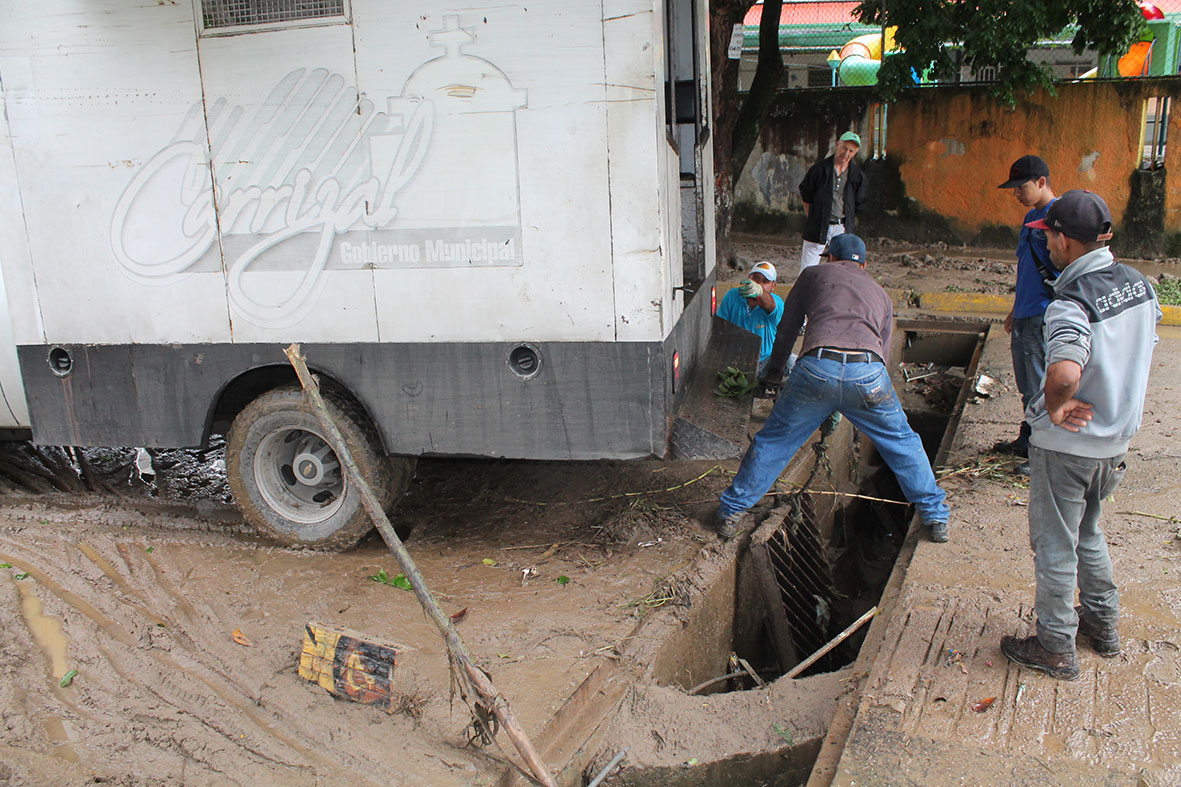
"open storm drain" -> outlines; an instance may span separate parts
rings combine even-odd
[[[874,608],[879,605],[913,522],[913,508],[906,503],[894,476],[869,440],[843,420],[828,424],[807,442],[780,478],[771,507],[743,546],[695,593],[678,629],[665,640],[652,662],[651,674],[660,688],[647,698],[704,718],[702,730],[718,729],[710,714],[734,718],[754,718],[778,696],[782,711],[749,734],[719,745],[717,756],[709,756],[707,737],[695,732],[684,745],[694,753],[675,769],[657,764],[659,753],[646,757],[635,749],[612,785],[677,784],[758,783],[803,784],[812,768],[838,698],[846,691],[841,671],[857,660]],[[894,354],[895,387],[909,420],[934,466],[944,462],[966,401],[980,392],[976,374],[988,326],[982,324],[898,321],[901,351]],[[651,729],[664,727],[652,711]]]

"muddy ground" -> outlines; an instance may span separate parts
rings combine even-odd
[[[0,784],[316,784],[321,783],[492,784],[504,768],[501,752],[469,745],[468,715],[461,699],[452,696],[442,644],[410,593],[372,580],[382,568],[396,575],[395,561],[375,535],[343,555],[319,554],[277,548],[257,537],[232,508],[220,452],[153,452],[151,469],[137,467],[134,449],[67,451],[9,444],[0,451],[0,650],[6,669],[0,685]],[[613,660],[648,616],[678,614],[685,569],[716,551],[716,538],[699,521],[736,463],[688,462],[552,463],[426,460],[394,519],[448,614],[467,610],[459,631],[528,729],[539,729],[597,665]],[[334,698],[295,674],[305,624],[313,620],[341,626],[410,646],[395,681],[398,702],[392,714]],[[899,288],[1003,292],[1013,272],[1011,259],[937,250],[902,250],[870,262],[882,283]],[[764,719],[746,722],[729,716],[715,724],[696,722],[664,756],[675,764],[690,748],[725,747],[724,739],[769,735]],[[799,245],[747,238],[740,247],[744,257],[776,261],[792,280]],[[972,437],[980,451],[1011,431],[1005,422]],[[653,689],[649,703],[679,703],[668,688]],[[990,482],[1020,490],[1020,483],[1002,474]],[[642,722],[647,705],[633,702],[630,713]],[[63,688],[62,677],[74,669],[78,674]]]
[[[867,238],[868,270],[883,287],[906,291],[936,293],[981,293],[1006,296],[1014,292],[1016,253],[1010,249],[983,249],[942,243],[921,247],[884,238]],[[784,297],[798,273],[801,239],[798,234],[777,237],[737,234],[736,249],[742,264],[738,269],[719,270],[719,281],[741,279],[743,268],[759,260],[767,260],[776,265],[780,284],[776,291]],[[1177,278],[1181,273],[1181,259],[1125,260],[1155,280],[1162,275]]]

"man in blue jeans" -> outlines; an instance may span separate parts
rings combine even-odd
[[[938,487],[919,436],[910,427],[883,361],[888,355],[893,326],[892,302],[884,290],[865,272],[866,246],[857,235],[845,234],[832,237],[824,253],[831,261],[804,270],[789,293],[765,376],[768,384],[784,386],[763,429],[755,435],[730,486],[721,494],[717,526],[720,537],[729,539],[752,526],[749,509],[769,490],[807,438],[834,412],[839,412],[871,440],[896,477],[906,498],[915,505],[932,541],[948,542],[948,509],[943,491]],[[807,317],[807,328],[799,357],[784,383],[782,379],[788,356]]]
[[[1035,394],[1040,390],[1045,371],[1045,341],[1043,335],[1044,314],[1052,296],[1052,286],[1059,272],[1050,259],[1044,230],[1028,226],[1043,218],[1055,198],[1049,182],[1050,173],[1046,162],[1038,156],[1026,155],[1014,161],[1009,170],[1009,179],[997,187],[1012,190],[1016,200],[1027,209],[1017,244],[1017,271],[1014,304],[1004,323],[1004,328],[1011,336],[1011,355],[1023,412]],[[1027,458],[1030,426],[1022,419],[1018,436],[1015,440],[996,443],[994,451]],[[1027,461],[1017,466],[1017,473],[1029,475],[1029,465]]]

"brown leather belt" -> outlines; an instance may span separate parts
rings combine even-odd
[[[803,355],[835,360],[844,363],[869,363],[876,362],[881,363],[881,360],[877,354],[869,351],[864,351],[852,352],[819,347],[808,351]]]

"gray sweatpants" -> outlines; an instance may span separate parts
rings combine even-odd
[[[1030,543],[1035,555],[1037,631],[1041,646],[1054,653],[1073,652],[1078,620],[1074,607],[1074,589],[1078,586],[1080,602],[1097,623],[1114,625],[1118,617],[1119,594],[1113,580],[1111,561],[1103,532],[1100,527],[1101,501],[1114,492],[1124,475],[1123,455],[1105,459],[1091,459],[1031,446],[1029,452],[1031,474],[1029,508]]]

